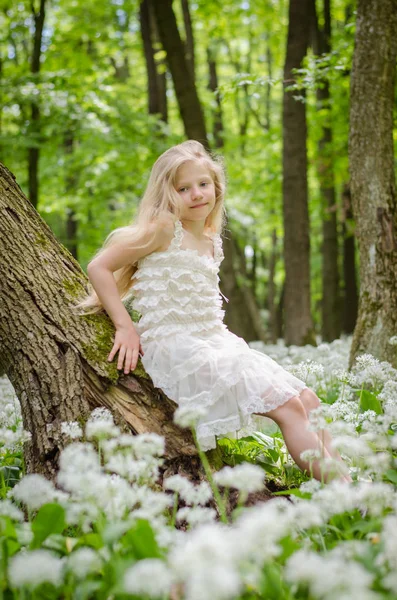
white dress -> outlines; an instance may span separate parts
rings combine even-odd
[[[256,429],[252,413],[265,413],[281,405],[304,389],[306,385],[263,353],[250,348],[244,340],[231,332],[223,322],[224,314],[218,276],[220,264],[224,257],[221,236],[216,233],[211,235],[214,248],[214,258],[199,254],[197,250],[180,248],[185,232],[180,221],[176,221],[174,236],[167,250],[151,253],[138,261],[132,289],[131,307],[141,315],[139,321],[134,324],[139,335],[143,353],[142,362],[155,387],[162,389],[165,394],[179,405],[205,406],[207,414],[198,421],[196,434],[203,451],[216,447],[216,435],[230,435],[235,438],[243,427],[245,432]]]

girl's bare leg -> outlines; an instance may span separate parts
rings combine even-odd
[[[299,396],[295,396],[282,405],[273,410],[266,413],[255,413],[272,419],[277,423],[280,428],[288,450],[291,456],[300,469],[320,481],[328,482],[338,476],[334,471],[331,464],[328,469],[320,464],[319,459],[314,459],[310,461],[305,461],[301,459],[300,454],[307,449],[319,450],[322,458],[331,458],[330,454],[324,446],[315,432],[308,430],[309,422],[304,406]],[[345,481],[344,477],[339,475],[340,480]]]
[[[311,410],[318,408],[320,406],[321,402],[316,394],[309,388],[305,388],[300,394],[299,396],[305,409],[308,417]],[[322,429],[318,430],[317,434],[324,446],[332,457],[344,464],[344,462],[337,449],[332,447],[332,437],[327,429]],[[346,481],[350,483],[354,480],[347,474],[343,477],[345,477]]]

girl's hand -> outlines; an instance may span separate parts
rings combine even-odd
[[[108,361],[112,361],[117,351],[119,352],[118,359],[117,369],[122,369],[124,364],[124,373],[127,374],[131,371],[135,370],[138,359],[139,351],[143,357],[144,354],[140,345],[140,338],[131,322],[131,326],[121,327],[117,327],[113,347],[108,357]]]

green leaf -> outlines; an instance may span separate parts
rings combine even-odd
[[[397,485],[397,471],[393,469],[388,469],[384,474],[388,480]]]
[[[140,518],[134,525],[120,540],[121,544],[133,553],[134,557],[139,560],[145,558],[161,558],[161,553],[154,535],[153,529],[148,521]]]
[[[307,492],[303,492],[297,488],[292,488],[288,490],[283,490],[278,492],[274,492],[273,494],[274,496],[278,496],[293,495],[300,498],[309,499],[311,498],[311,494]]]
[[[51,534],[62,533],[66,527],[65,512],[64,508],[55,503],[49,503],[42,506],[38,512],[32,523],[32,532],[35,534],[31,544],[31,548],[36,548],[40,547],[44,540]]]
[[[383,412],[381,404],[376,395],[372,393],[367,390],[358,391],[360,392],[356,392],[360,398],[361,395],[360,404],[360,409],[362,413],[368,410],[372,410],[377,414],[382,414]]]
[[[103,547],[104,545],[102,538],[99,534],[95,533],[89,533],[80,537],[78,541],[73,548],[77,548],[83,546],[87,546],[91,547],[95,549],[99,549]]]

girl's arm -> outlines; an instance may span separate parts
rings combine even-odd
[[[116,331],[113,347],[107,360],[112,360],[118,350],[119,351],[117,368],[122,370],[124,362],[124,374],[128,373],[136,368],[140,347],[139,336],[134,326],[130,316],[121,300],[113,273],[127,264],[133,264],[145,256],[159,249],[171,235],[168,227],[165,228],[153,223],[137,242],[137,246],[147,246],[136,249],[125,244],[116,244],[106,249],[96,258],[89,263],[87,269],[88,276],[97,295],[104,308],[114,323]]]

